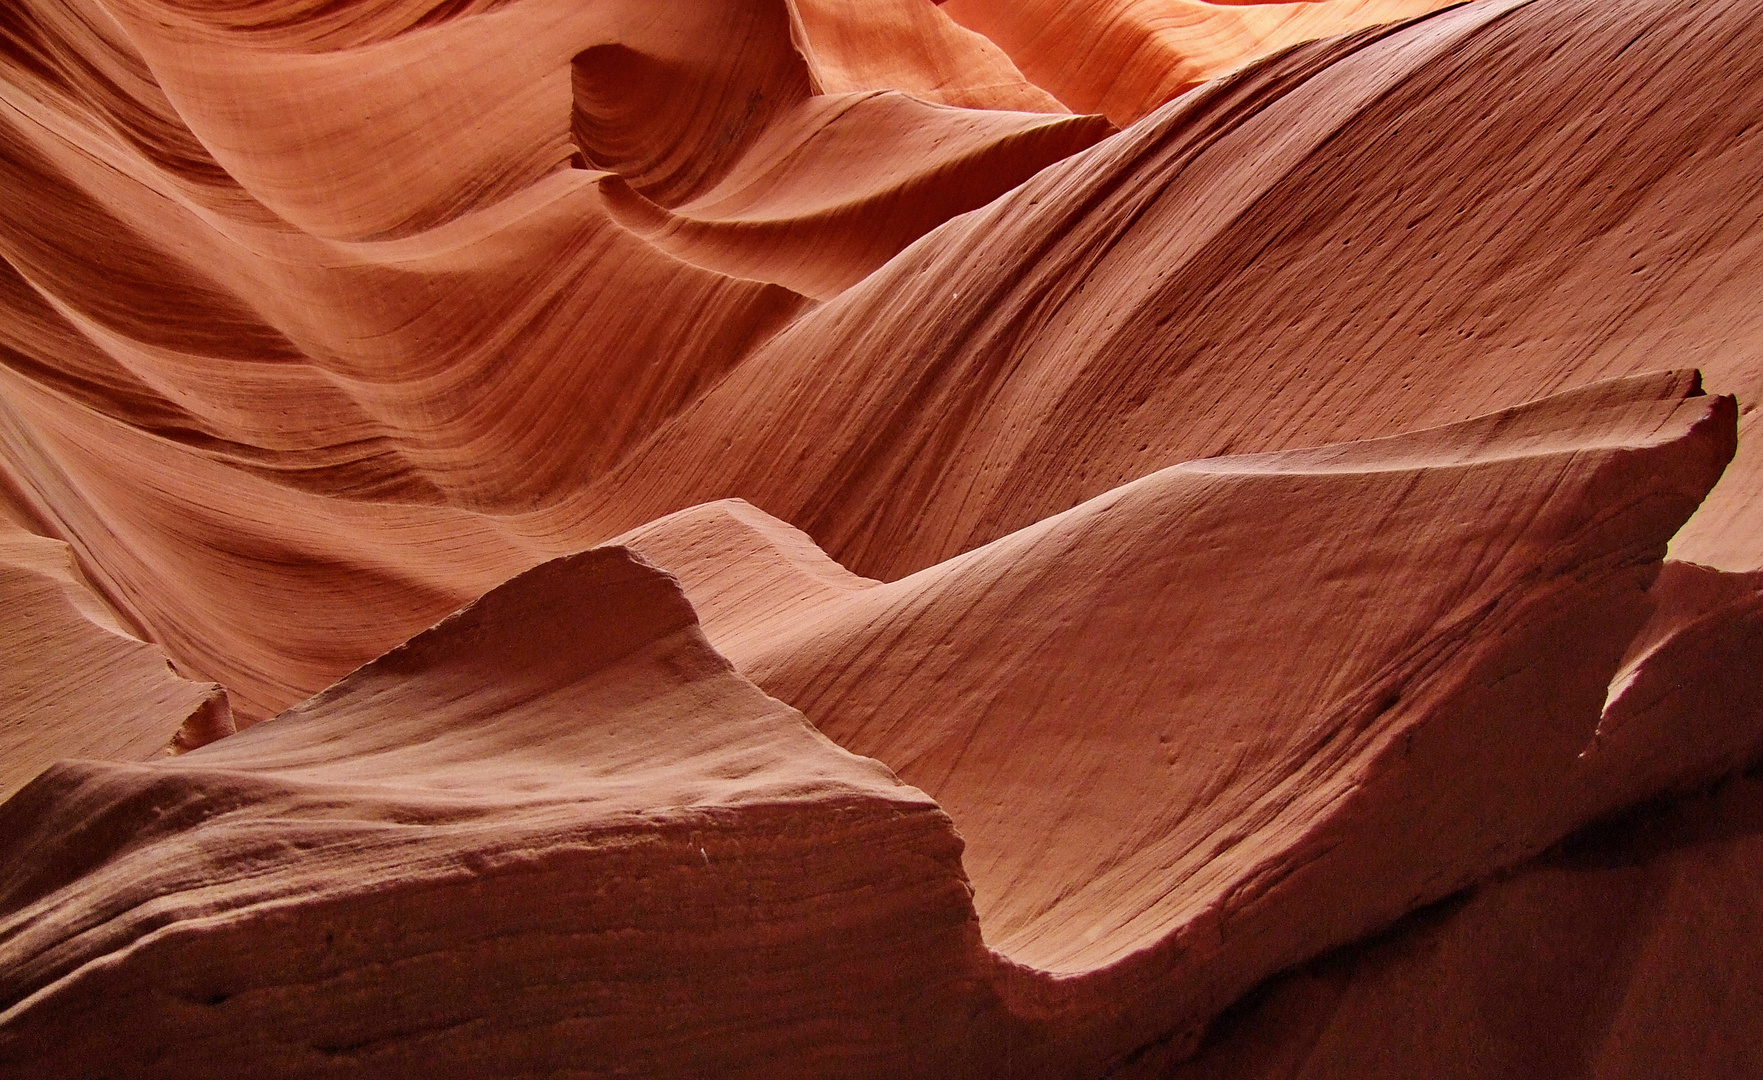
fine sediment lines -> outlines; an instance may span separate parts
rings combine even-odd
[[[1190,458],[1384,434],[1460,418],[1599,377],[1692,362],[1749,406],[1754,378],[1739,342],[1754,323],[1754,207],[1746,199],[1755,86],[1740,7],[1656,3],[1584,7],[1557,1],[1495,13],[1473,4],[1392,34],[1309,47],[1202,90],[986,208],[945,226],[754,353],[755,345],[803,310],[799,296],[687,268],[606,219],[593,174],[563,168],[510,202],[418,238],[345,248],[376,266],[311,274],[235,254],[196,226],[176,237],[235,288],[270,274],[251,299],[288,328],[226,336],[280,360],[231,366],[202,397],[277,391],[292,401],[226,437],[227,460],[271,456],[275,478],[360,500],[456,506],[422,511],[455,536],[445,575],[425,573],[429,550],[392,543],[351,603],[383,612],[355,632],[304,617],[315,586],[363,573],[359,520],[313,530],[286,556],[264,561],[221,520],[202,527],[204,564],[227,567],[232,609],[273,615],[273,635],[173,601],[184,547],[157,544],[158,528],[109,545],[98,522],[219,516],[142,477],[129,504],[100,506],[33,476],[19,482],[112,598],[186,666],[229,685],[245,714],[267,715],[547,554],[579,549],[686,505],[737,495],[804,529],[856,572],[892,578],[952,556],[1160,467]],[[1747,449],[1727,483],[1678,541],[1678,558],[1727,570],[1751,570]],[[240,507],[285,501],[274,488],[212,469],[201,487]],[[52,371],[94,350],[83,333],[61,331],[18,363]],[[1603,101],[1609,119],[1551,143],[1563,103]],[[1620,77],[1634,34],[1656,52],[1638,88]],[[89,427],[77,413],[26,428],[37,444]],[[166,228],[163,199],[142,194],[127,219]],[[252,514],[272,523],[322,513],[316,505]],[[170,323],[148,289],[129,304]],[[174,291],[178,312],[216,288]],[[104,296],[119,267],[74,296]],[[149,248],[132,260],[166,273]],[[141,453],[106,454],[121,470]]]
[[[1649,564],[1730,455],[1731,404],[1683,394],[1686,381],[1669,374],[1596,386],[1450,428],[1335,448],[1195,462],[1159,472],[960,557],[887,585],[840,573],[797,534],[740,503],[689,509],[622,538],[682,580],[715,644],[766,691],[794,703],[841,745],[884,761],[947,808],[968,844],[965,861],[988,944],[1014,963],[1063,977],[1013,982],[1014,1003],[1090,1034],[1109,1049],[1194,1025],[1264,976],[1333,938],[1349,939],[1540,848],[1629,795],[1600,786],[1632,748],[1612,745],[1588,765],[1610,677],[1648,612]],[[1667,736],[1634,764],[1668,769],[1680,742]],[[1673,439],[1676,464],[1641,451],[1653,439]]]
[[[1246,0],[1101,0],[1073,3],[1052,0],[944,0],[939,7],[956,21],[998,44],[1027,76],[1074,110],[1101,113],[1123,128],[1200,83],[1291,45],[1421,15],[1450,5],[1440,0],[1298,0],[1286,3]]]
[[[964,1027],[925,1005],[969,995],[982,952],[960,866],[960,842],[939,808],[877,764],[838,749],[793,710],[759,692],[707,646],[675,582],[616,548],[602,548],[537,567],[274,721],[161,765],[69,761],[52,768],[2,807],[0,1059],[18,1073],[208,1077],[546,1073],[562,1068],[654,1075],[778,1075],[773,1069],[873,1073],[865,1058],[933,1068]]]
[[[8,796],[42,770],[42,763],[68,757],[134,760],[190,749],[233,732],[234,724],[226,694],[218,685],[179,678],[161,651],[131,634],[80,574],[67,546],[0,521],[0,608],[6,610],[0,652],[6,656],[7,674],[0,686],[0,799]]]
[[[0,1050],[21,1063],[54,1060],[74,1022],[106,1033],[79,1045],[79,1068],[174,1072],[195,1056],[220,1073],[256,1060],[287,1076],[349,1068],[423,1069],[518,1045],[513,1072],[599,1058],[659,1076],[695,1070],[964,1075],[1016,1074],[1090,1075],[1175,1031],[1193,1039],[1213,1013],[1268,974],[1377,927],[1545,846],[1578,820],[1568,784],[1672,535],[1731,456],[1736,407],[1669,375],[1605,385],[1416,436],[1175,466],[899,583],[855,579],[751,508],[710,506],[655,523],[624,541],[677,574],[683,586],[616,545],[543,564],[273,721],[161,765],[58,764],[5,806],[7,998]],[[714,650],[726,609],[742,628],[721,645],[770,694],[800,701],[815,727],[741,677]],[[703,594],[708,640],[686,599]],[[643,1023],[668,1000],[668,1024]]]
[[[1757,382],[1755,272],[1758,55],[1748,10],[1723,4],[1471,4],[1410,25],[1303,47],[1199,90],[1104,144],[1049,169],[1009,197],[937,230],[872,277],[791,325],[600,484],[614,518],[632,526],[675,507],[733,493],[800,527],[852,571],[887,580],[953,556],[1176,460],[1396,432],[1515,403],[1545,391],[1657,366],[1657,356],[1697,358],[1711,387],[1739,393],[1748,426]],[[1672,544],[1678,568],[1657,583],[1659,610],[1613,694],[1607,732],[1702,741],[1709,769],[1754,758],[1763,735],[1755,664],[1730,662],[1757,639],[1755,452],[1749,439],[1720,486]],[[987,268],[1013,259],[1023,272],[997,276]]]
[[[96,1076],[481,1074],[1151,1076],[1176,1067],[1215,1016],[1263,979],[1334,949],[1224,1024],[1184,1075],[1357,1075],[1382,1039],[1385,1070],[1444,1071],[1480,1037],[1574,1075],[1637,1075],[1680,1052],[1716,1074],[1734,1055],[1694,1027],[1751,1018],[1710,1000],[1640,1031],[1674,986],[1743,984],[1676,955],[1755,922],[1752,780],[1672,811],[1551,846],[1615,812],[1696,792],[1763,759],[1763,452],[1752,445],[1763,315],[1763,37],[1742,0],[1321,0],[1311,3],[734,0],[658,6],[634,0],[25,0],[0,14],[0,793],[0,909],[0,1071]],[[1592,1000],[1507,948],[1465,961],[1477,941],[1560,937],[1562,962],[1632,991]],[[1486,1017],[1505,978],[1566,1031],[1555,1043]],[[1593,963],[1580,919],[1625,930],[1622,955]],[[1379,1013],[1446,969],[1458,973],[1435,1001]],[[1401,922],[1384,944],[1354,944],[1466,886],[1481,891]],[[1385,1040],[1378,1022],[1438,1035]]]
[[[802,529],[853,571],[887,580],[924,568],[1162,467],[1190,459],[1388,435],[1465,418],[1600,379],[1668,368],[1700,367],[1711,391],[1739,393],[1748,410],[1759,375],[1749,337],[1759,323],[1755,258],[1763,198],[1749,182],[1762,146],[1763,66],[1744,4],[1555,2],[1468,4],[1409,25],[1305,46],[1188,95],[1122,134],[1050,168],[997,202],[937,229],[869,278],[796,321],[665,426],[593,491],[626,528],[694,503],[735,494]],[[1674,558],[1737,572],[1758,568],[1749,440],[1726,481],[1673,547]]]
[[[608,7],[531,2],[329,49],[298,36],[305,23],[226,26],[146,2],[109,8],[50,0],[10,31],[18,61],[4,87],[4,225],[9,468],[27,513],[73,545],[106,594],[185,666],[227,684],[243,716],[263,718],[543,557],[593,542],[575,531],[535,548],[491,519],[559,500],[597,474],[809,303],[786,287],[686,264],[623,227],[631,199],[623,180],[568,168],[571,58],[606,40],[722,56],[719,27],[645,23],[627,34]],[[820,271],[848,278],[929,227],[1104,133],[1100,121],[985,112],[962,133],[959,152],[990,178],[946,185]],[[705,6],[788,54],[790,29],[782,5]],[[886,206],[920,190],[871,179],[860,197]],[[774,8],[775,26],[732,18],[748,8]],[[344,624],[313,615],[334,602],[358,613]],[[921,104],[933,117],[973,112]],[[447,118],[476,115],[484,130]]]

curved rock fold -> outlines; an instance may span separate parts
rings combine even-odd
[[[1751,1076],[1758,766],[1763,760],[1763,457],[1753,424],[1763,384],[1763,33],[1751,0],[946,0],[14,0],[0,15],[0,1066],[3,1076],[545,1076],[1309,1077],[1545,1071],[1562,1077]]]

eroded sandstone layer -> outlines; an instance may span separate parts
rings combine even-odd
[[[1754,1075],[1763,858],[1755,767],[1763,762],[1763,454],[1752,444],[1763,357],[1763,34],[1751,0],[1320,0],[1305,2],[893,0],[14,0],[0,15],[0,1076],[1261,1077]]]

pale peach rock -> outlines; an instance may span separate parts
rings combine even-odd
[[[1753,780],[1726,781],[1763,760],[1763,350],[1763,28],[1751,0],[1344,0],[1265,4],[1161,0],[12,0],[0,10],[0,796],[0,1075],[851,1076],[1489,1075],[1544,1061],[1560,1076],[1744,1075],[1755,1043]]]

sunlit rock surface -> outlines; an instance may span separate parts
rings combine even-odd
[[[1754,1076],[1763,871],[1755,766],[1763,761],[1763,460],[1752,431],[1763,371],[1763,25],[1749,0],[1318,0],[1306,3],[930,0],[18,0],[0,12],[0,791],[0,1076],[1244,1076]]]

